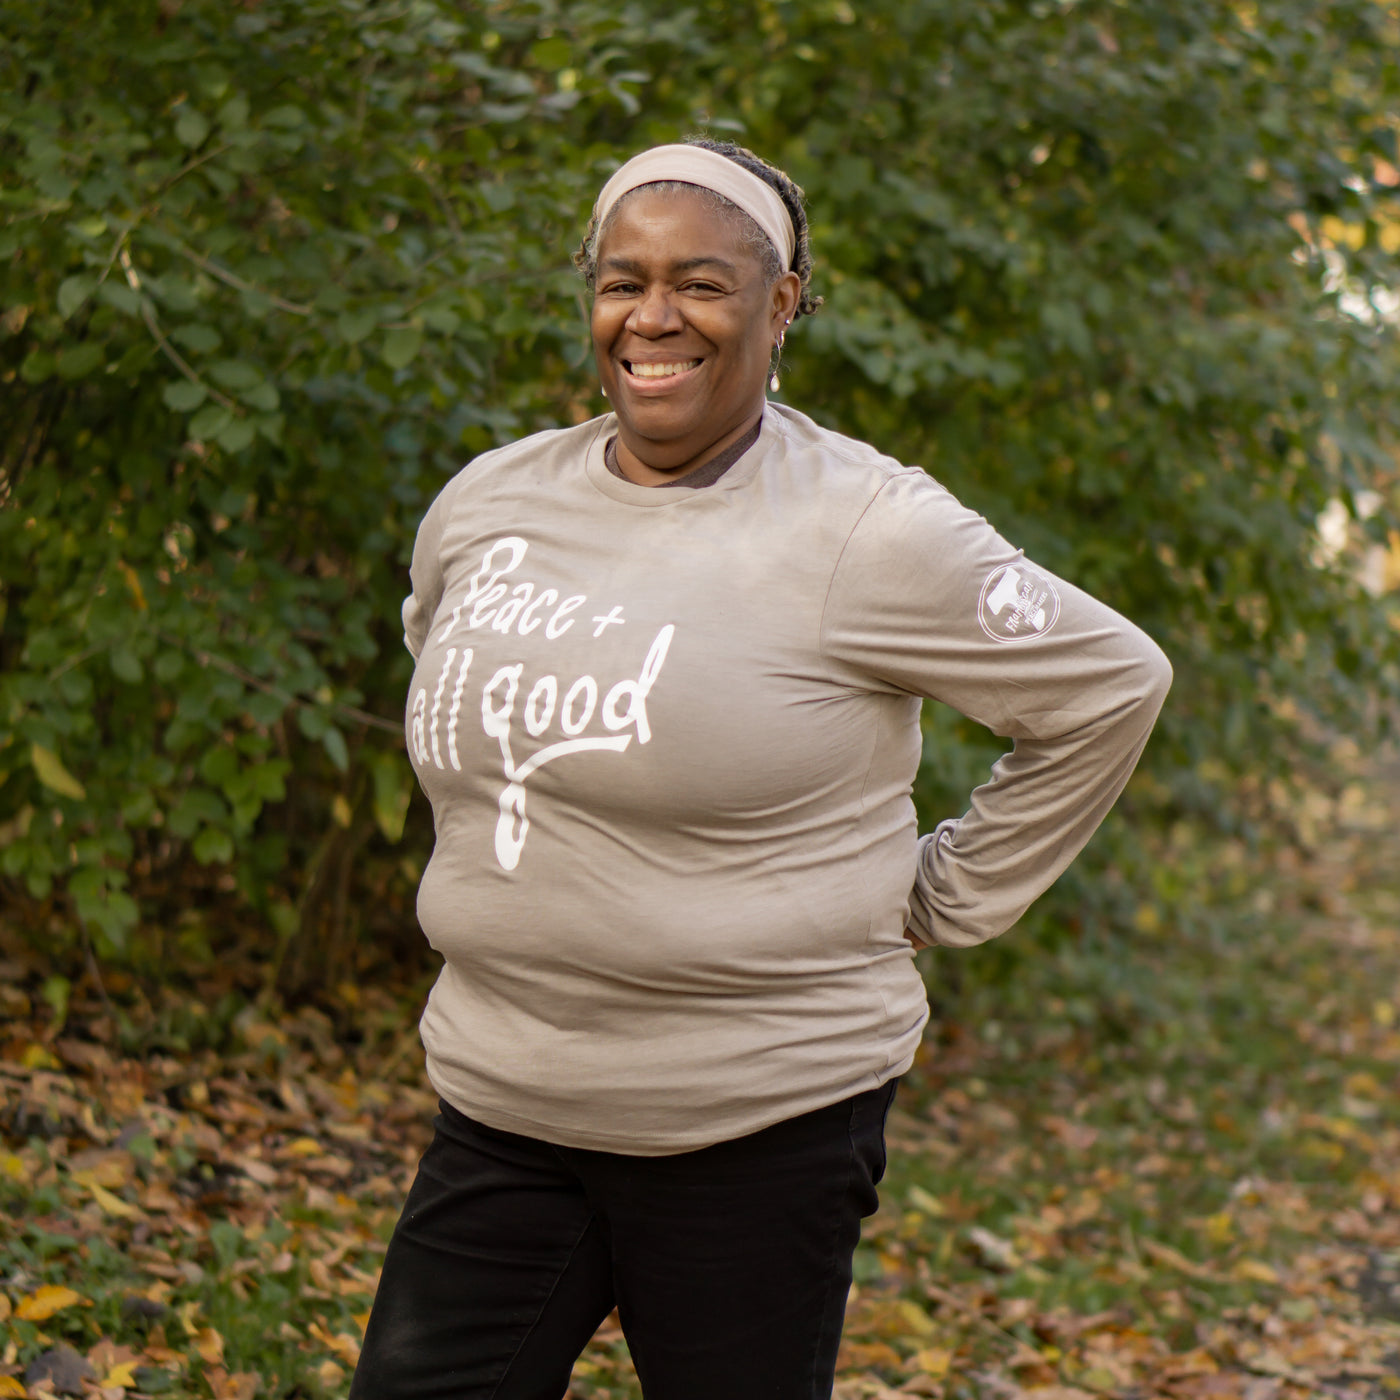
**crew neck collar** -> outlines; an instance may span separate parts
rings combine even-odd
[[[609,414],[598,420],[598,430],[589,444],[585,462],[586,475],[593,486],[603,494],[624,504],[655,508],[675,508],[713,497],[741,487],[755,475],[775,432],[776,415],[772,404],[767,404],[764,411],[756,440],[716,481],[702,488],[668,489],[663,486],[643,486],[612,474],[605,463],[606,443],[619,431],[616,414]]]

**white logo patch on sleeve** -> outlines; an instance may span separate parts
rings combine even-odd
[[[1057,589],[1049,577],[1024,563],[999,567],[991,572],[982,586],[978,603],[978,621],[985,634],[996,642],[1005,643],[1031,640],[1044,635],[1053,627],[1060,613],[1061,602]]]

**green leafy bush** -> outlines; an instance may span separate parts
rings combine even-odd
[[[1394,527],[1395,326],[1374,309],[1397,250],[1395,19],[1383,4],[1015,4],[970,0],[709,4],[660,16],[640,4],[505,3],[151,0],[69,6],[13,0],[0,19],[0,878],[39,930],[46,905],[67,900],[110,955],[139,921],[186,930],[207,911],[254,914],[284,986],[305,986],[348,966],[356,931],[381,906],[403,922],[422,830],[402,836],[412,777],[396,752],[406,667],[396,618],[413,531],[427,501],[460,462],[492,444],[597,412],[581,289],[567,262],[598,184],[621,156],[703,125],[737,134],[807,185],[825,310],[792,339],[783,396],[818,418],[930,469],[1037,558],[1139,619],[1169,650],[1179,679],[1131,803],[1234,820],[1324,725],[1372,734],[1398,691],[1395,633],[1341,565],[1314,566],[1316,516],[1327,500],[1379,489],[1373,535]],[[932,816],[960,802],[986,744],[957,721],[933,719],[919,797]]]

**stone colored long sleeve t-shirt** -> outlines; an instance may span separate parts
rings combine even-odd
[[[613,417],[531,437],[475,459],[442,490],[419,529],[403,623],[416,664],[406,717],[410,757],[435,814],[436,845],[419,890],[419,922],[445,962],[421,1022],[430,1077],[442,1097],[487,1125],[566,1145],[659,1156],[739,1136],[886,1082],[909,1067],[928,1011],[905,928],[927,943],[970,946],[1006,930],[1082,848],[1130,775],[1170,683],[1170,669],[1156,644],[1108,607],[1034,565],[927,475],[770,403],[756,444],[714,484],[696,492],[642,487],[610,475],[603,460]],[[1015,741],[962,817],[919,839],[910,792],[921,753],[920,700],[940,699]]]

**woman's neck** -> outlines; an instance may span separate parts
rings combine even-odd
[[[617,442],[617,465],[627,480],[645,486],[662,486],[676,481],[697,470],[753,430],[761,418],[764,405],[760,404],[755,411],[735,427],[718,438],[692,457],[674,465],[666,464],[663,454],[653,454],[646,443],[630,444],[625,430],[620,423]]]

